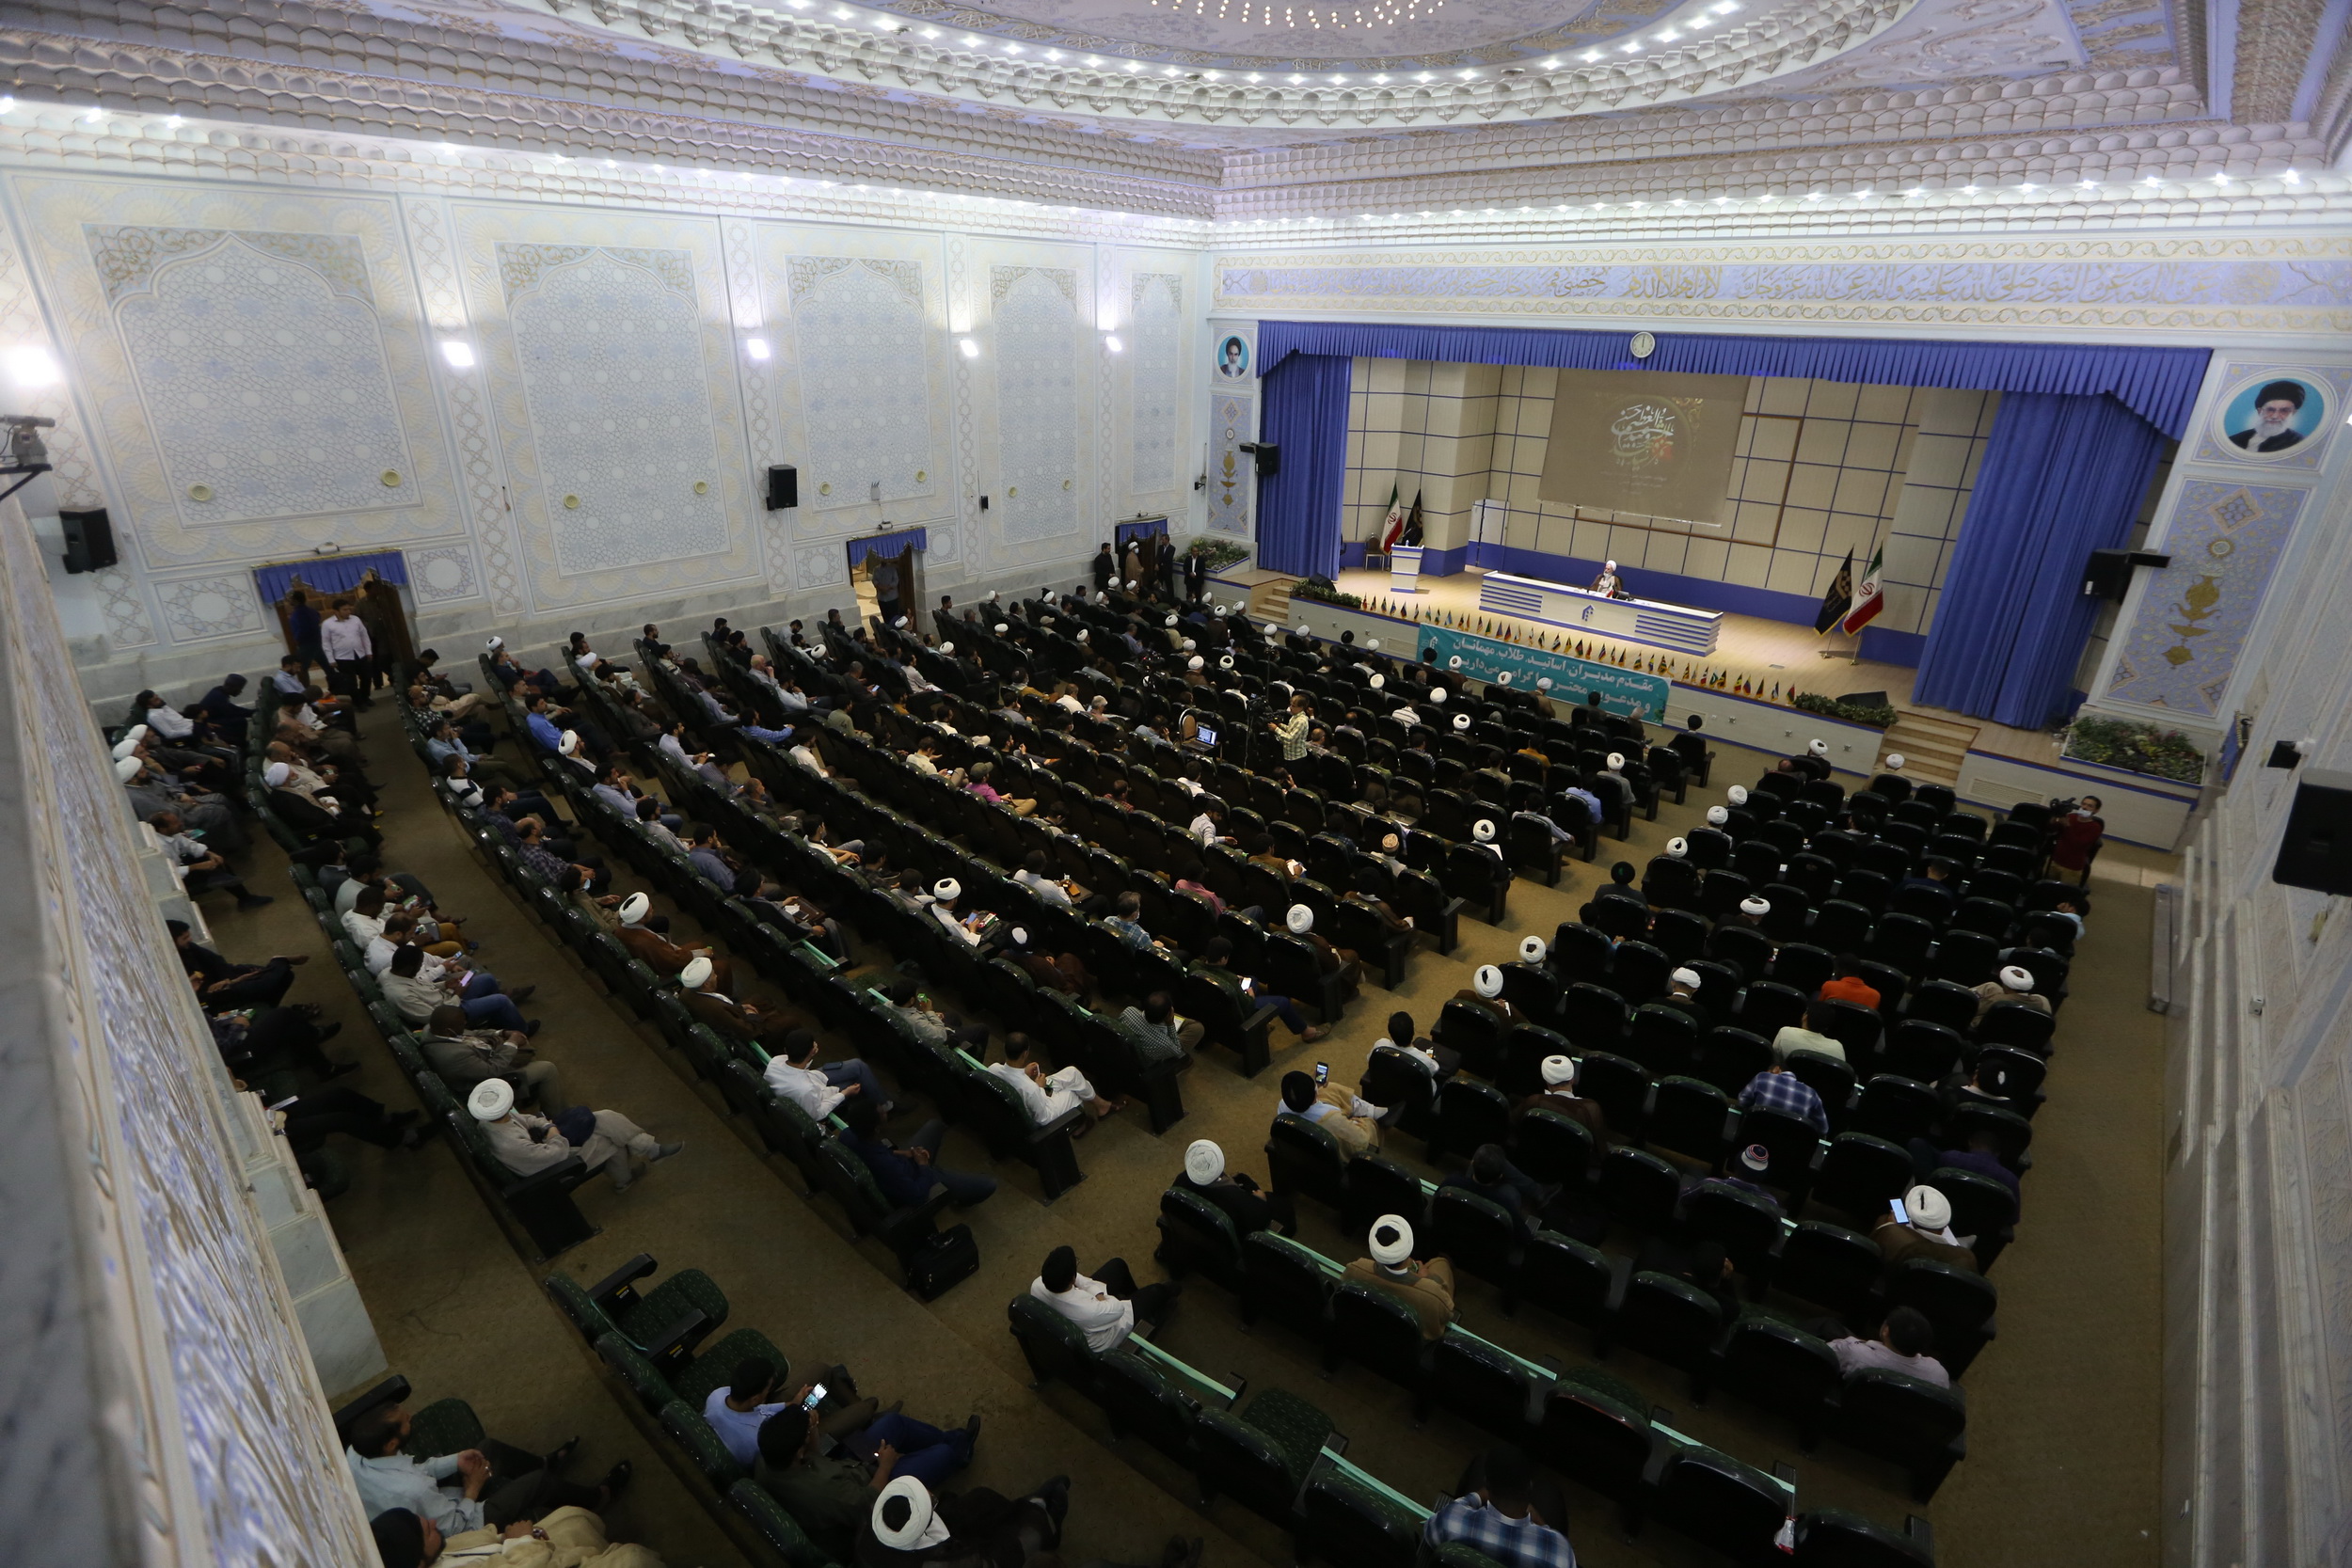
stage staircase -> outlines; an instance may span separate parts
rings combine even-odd
[[[1899,708],[1896,722],[1883,734],[1879,767],[1888,753],[1901,754],[1905,760],[1903,774],[1917,783],[1934,783],[1958,787],[1962,762],[1979,732],[1978,726]]]
[[[1259,584],[1251,590],[1248,612],[1250,618],[1257,621],[1271,621],[1279,626],[1287,626],[1293,589],[1299,578],[1284,576]]]

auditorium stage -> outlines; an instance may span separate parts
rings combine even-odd
[[[1687,659],[1758,683],[1767,697],[1777,682],[1785,696],[1792,680],[1799,689],[1831,696],[1883,690],[1894,706],[1977,729],[1974,749],[2035,763],[2055,763],[2058,756],[2058,739],[2050,733],[2016,729],[1912,704],[1915,669],[1900,665],[1848,658],[1851,639],[1817,636],[1809,626],[1725,612],[1722,617],[1717,651],[1706,660]],[[1653,655],[1659,652],[1514,617],[1497,617],[1478,607],[1484,570],[1468,568],[1451,577],[1420,578],[1421,593],[1413,596],[1425,615],[1432,608],[1469,617],[1513,621],[1528,635],[1566,636],[1635,654]],[[1357,569],[1342,571],[1336,586],[1365,600],[1367,608],[1378,609],[1403,602],[1391,589],[1388,571]],[[1819,656],[1822,648],[1836,649],[1839,657],[1826,659]],[[1686,657],[1673,654],[1677,679]]]

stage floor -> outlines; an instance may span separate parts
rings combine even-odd
[[[2047,732],[2021,730],[1912,703],[1915,670],[1904,666],[1849,658],[1850,639],[1819,637],[1807,626],[1725,612],[1723,616],[1717,652],[1705,664],[1758,684],[1767,696],[1774,684],[1833,696],[1883,690],[1893,706],[1978,729],[1974,750],[2042,764],[2058,761],[2058,738]],[[1455,613],[1514,622],[1532,634],[1561,635],[1561,628],[1481,610],[1478,603],[1483,569],[1468,568],[1449,578],[1422,577],[1417,600],[1424,613],[1433,607]],[[1391,592],[1388,571],[1357,569],[1341,572],[1336,586],[1365,600],[1369,608],[1381,608],[1401,598]],[[1583,641],[1654,656],[1657,650],[1585,634]],[[1701,662],[1674,654],[1675,667]],[[1836,649],[1836,658],[1820,657],[1824,647]]]

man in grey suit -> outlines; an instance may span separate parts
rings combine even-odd
[[[456,1098],[464,1100],[477,1085],[494,1076],[517,1083],[534,1097],[542,1115],[552,1116],[568,1104],[562,1091],[558,1069],[552,1062],[536,1056],[527,1036],[519,1032],[471,1028],[462,1008],[447,1005],[436,1007],[420,1040],[428,1062]]]

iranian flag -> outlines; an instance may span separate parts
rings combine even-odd
[[[1883,545],[1875,549],[1852,603],[1840,624],[1840,630],[1848,635],[1855,635],[1881,611],[1883,605]]]
[[[1381,549],[1385,551],[1391,547],[1405,528],[1406,519],[1399,484],[1392,481],[1391,501],[1388,510],[1381,535]]]

